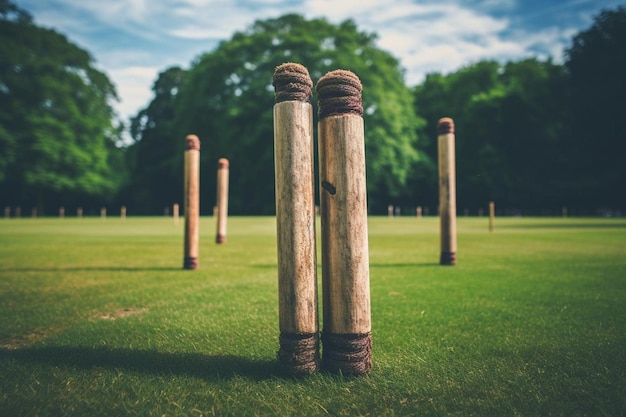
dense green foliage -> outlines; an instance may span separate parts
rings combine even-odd
[[[626,294],[626,222],[622,219],[497,219],[495,233],[488,233],[486,217],[459,217],[459,255],[456,267],[438,266],[438,219],[433,216],[421,219],[374,217],[369,219],[371,295],[374,369],[369,377],[348,379],[323,373],[299,380],[282,376],[275,360],[279,334],[275,221],[273,217],[236,217],[229,222],[229,243],[215,246],[212,233],[201,233],[200,266],[197,271],[182,270],[182,226],[162,217],[116,219],[0,219],[0,415],[5,416],[367,416],[623,416],[626,411],[626,316],[623,311]]]
[[[258,21],[194,60],[188,69],[173,67],[164,69],[153,84],[154,99],[130,121],[130,134],[135,142],[126,149],[113,146],[120,133],[109,104],[116,92],[105,75],[94,69],[91,57],[59,34],[36,26],[29,15],[6,0],[0,0],[0,151],[0,205],[31,207],[46,202],[50,213],[59,205],[84,205],[93,207],[107,202],[127,205],[132,214],[156,214],[177,201],[182,203],[183,145],[186,134],[197,134],[201,141],[201,213],[210,213],[215,201],[217,158],[230,159],[230,214],[270,213],[274,212],[273,103],[272,73],[277,65],[291,60],[307,66],[315,83],[325,72],[338,68],[353,70],[363,81],[369,213],[384,213],[388,204],[410,208],[417,206],[437,207],[437,119],[452,116],[456,123],[457,209],[474,213],[491,200],[510,210],[536,213],[568,207],[571,213],[596,213],[600,210],[626,210],[626,194],[618,192],[626,180],[626,165],[621,160],[626,144],[620,128],[626,85],[626,8],[601,11],[591,27],[574,36],[563,64],[531,58],[513,62],[479,61],[450,74],[430,73],[420,85],[408,87],[398,60],[376,46],[376,34],[361,32],[351,20],[335,25],[325,20],[292,15]]]
[[[0,193],[5,203],[16,203],[36,205],[42,210],[46,196],[56,201],[63,197],[73,199],[78,197],[103,199],[116,193],[122,180],[122,155],[113,146],[120,133],[113,120],[114,115],[110,103],[117,98],[115,89],[105,74],[94,68],[92,56],[55,31],[35,26],[28,14],[4,0],[0,4]]]
[[[507,208],[528,208],[557,207],[571,203],[561,184],[566,183],[564,153],[570,139],[565,128],[567,86],[566,75],[562,66],[532,59],[502,65],[492,61],[484,61],[462,69],[450,75],[432,74],[415,90],[416,112],[428,119],[427,131],[419,137],[426,137],[424,152],[429,155],[437,156],[436,125],[439,117],[446,115],[455,120],[458,207],[474,209],[484,206],[486,201],[495,201]],[[437,198],[435,170],[428,181],[428,194],[416,195],[415,199],[434,206]]]
[[[138,115],[133,124],[139,126],[133,133],[137,143],[138,164],[148,163],[148,171],[156,164],[177,170],[168,174],[177,178],[182,174],[182,146],[184,137],[190,133],[198,134],[201,141],[201,159],[204,173],[201,181],[202,211],[209,212],[214,203],[215,183],[213,172],[220,156],[231,160],[230,170],[231,196],[229,204],[233,213],[273,213],[274,206],[273,114],[274,94],[272,78],[275,67],[287,61],[303,63],[315,81],[330,69],[343,68],[357,73],[366,87],[363,93],[365,123],[372,128],[366,130],[368,182],[371,204],[401,193],[406,184],[410,165],[418,160],[416,148],[416,128],[419,122],[413,112],[411,94],[404,84],[397,59],[374,46],[375,36],[359,32],[351,20],[335,26],[321,19],[307,20],[297,15],[287,15],[279,18],[256,22],[248,31],[235,33],[231,39],[222,43],[213,51],[202,56],[194,63],[181,84],[182,77],[179,69],[173,68],[161,74],[155,86],[155,99],[146,110]],[[175,202],[181,199],[179,182],[161,182],[155,191]],[[146,159],[156,153],[167,155],[161,162]],[[148,150],[161,145],[161,151]],[[172,112],[161,112],[164,105]],[[164,136],[169,138],[169,144],[163,141]],[[172,79],[172,70],[178,76]],[[178,92],[173,98],[172,89]]]
[[[596,17],[594,23],[589,29],[578,34],[573,39],[572,46],[566,51],[567,59],[565,65],[571,77],[571,141],[567,143],[571,148],[576,170],[570,173],[580,185],[581,199],[586,198],[608,207],[626,207],[626,194],[622,192],[626,178],[626,165],[622,156],[626,154],[626,136],[623,129],[624,117],[624,99],[626,92],[626,7],[621,7],[614,11],[604,11]]]

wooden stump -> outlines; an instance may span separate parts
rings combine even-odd
[[[361,97],[362,86],[357,76],[348,71],[337,70],[328,73],[319,80],[316,86],[319,102],[318,144],[319,148],[322,254],[323,313],[323,363],[326,370],[351,375],[360,375],[371,371],[371,325],[366,187],[363,112]]]
[[[199,241],[199,182],[200,142],[197,136],[189,134],[186,138],[186,145],[184,155],[184,205],[185,227],[184,250],[184,256],[183,269],[198,269]]]
[[[227,238],[228,201],[229,173],[229,161],[225,158],[221,158],[218,160],[217,181],[217,214],[216,243],[220,244],[226,242]]]
[[[178,203],[174,203],[172,208],[173,216],[173,221],[175,225],[178,225],[179,223],[179,205]]]
[[[495,228],[495,204],[493,201],[489,202],[489,232],[493,232]]]
[[[319,344],[316,255],[315,216],[313,154],[313,113],[309,100],[313,84],[306,68],[298,64],[288,63],[277,67],[273,79],[276,95],[276,103],[273,108],[277,235],[278,267],[280,347],[278,358],[284,368],[292,375],[307,375],[319,370]]]
[[[455,167],[455,140],[454,123],[451,118],[443,118],[438,121],[438,145],[439,179],[439,206],[440,228],[440,265],[456,265],[457,241],[456,210],[456,190]]]

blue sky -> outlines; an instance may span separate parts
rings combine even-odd
[[[450,72],[482,59],[495,59],[503,62],[533,56],[543,58],[551,57],[557,62],[563,62],[563,49],[569,46],[573,35],[589,27],[600,10],[626,4],[623,0],[316,0],[14,0],[17,5],[33,14],[37,24],[55,29],[92,54],[98,68],[106,73],[116,86],[121,100],[115,107],[123,121],[147,105],[152,97],[151,87],[159,72],[173,65],[188,68],[196,56],[215,48],[220,41],[229,39],[235,31],[246,30],[255,20],[276,17],[286,13],[299,13],[308,18],[323,17],[335,24],[347,19],[353,19],[361,31],[378,33],[378,46],[397,56],[406,72],[407,85],[416,85],[430,72]]]

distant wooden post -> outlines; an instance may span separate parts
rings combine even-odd
[[[319,79],[316,86],[319,101],[318,144],[319,148],[322,254],[323,310],[323,366],[330,371],[356,375],[368,373],[372,365],[371,313],[370,300],[368,238],[363,113],[361,94],[362,86],[358,77],[350,71],[336,70],[328,73]]]
[[[62,205],[60,208],[59,206],[59,216],[60,218],[64,218],[65,216],[65,209]]]
[[[441,118],[438,122],[437,130],[438,134],[439,190],[440,245],[440,265],[456,265],[457,241],[456,212],[456,190],[455,167],[455,135],[453,118]]]
[[[225,158],[221,158],[218,160],[217,181],[217,220],[216,243],[220,244],[226,242],[227,238],[228,201],[229,173],[229,161]]]
[[[174,202],[172,210],[173,214],[173,221],[175,225],[178,225],[179,221],[179,204]]]
[[[100,215],[102,219],[105,219],[107,215],[107,211],[106,207],[102,207],[100,211]]]
[[[393,217],[394,215],[394,206],[392,205],[388,205],[387,209],[388,217]]]
[[[124,220],[126,219],[126,215],[127,211],[126,206],[121,206],[120,211],[120,216],[122,220]]]
[[[313,154],[313,111],[309,101],[313,84],[306,68],[298,64],[288,63],[276,67],[273,78],[276,96],[276,102],[273,109],[274,125],[275,185],[278,266],[280,349],[277,355],[282,366],[290,373],[296,375],[307,375],[319,370],[319,338],[316,259]]]
[[[184,207],[185,227],[184,250],[184,257],[183,268],[192,270],[198,268],[199,244],[199,198],[200,186],[199,182],[200,148],[200,142],[197,136],[189,134],[186,138],[186,146],[184,154]]]
[[[422,217],[422,207],[420,206],[419,205],[416,209],[416,215],[418,218]]]
[[[489,232],[493,232],[495,228],[495,204],[493,201],[489,202]]]
[[[83,216],[83,209],[82,207],[78,207],[77,210],[77,217],[80,218]]]

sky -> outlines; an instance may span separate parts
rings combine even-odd
[[[626,4],[626,0],[308,0],[12,0],[17,6],[30,12],[38,25],[54,29],[64,34],[74,43],[91,53],[98,69],[106,73],[116,86],[120,101],[114,105],[120,118],[125,121],[147,106],[153,97],[151,88],[159,72],[174,65],[188,69],[200,54],[214,50],[221,41],[230,39],[235,32],[247,30],[256,20],[275,18],[287,13],[298,13],[309,19],[322,17],[335,24],[351,18],[360,31],[378,34],[377,46],[398,58],[406,73],[406,82],[410,87],[421,83],[429,72],[449,73],[481,60],[492,59],[503,62],[533,57],[563,62],[563,50],[570,46],[573,35],[590,27],[594,17],[603,9],[613,9]]]

